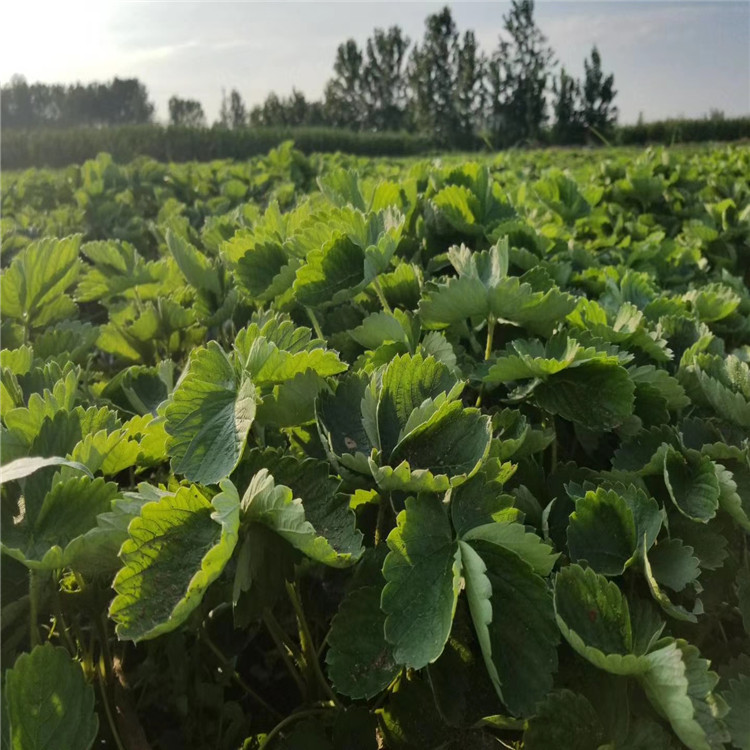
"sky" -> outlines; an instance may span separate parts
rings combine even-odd
[[[399,24],[413,42],[421,40],[426,16],[439,10],[446,2],[319,2],[276,2],[162,1],[57,0],[53,2],[5,0],[0,11],[0,23],[4,30],[0,50],[0,83],[19,73],[30,82],[68,83],[136,77],[145,83],[160,119],[166,119],[168,98],[173,95],[201,100],[210,123],[217,117],[223,90],[237,89],[249,106],[260,103],[271,90],[286,96],[294,86],[309,98],[319,98],[331,73],[337,45],[351,36],[362,46],[375,28]],[[750,0],[537,0],[535,16],[561,64],[576,77],[583,74],[583,60],[597,44],[605,71],[614,73],[621,122],[635,122],[641,112],[646,120],[684,116],[697,118],[716,108],[727,116],[750,115]],[[449,3],[460,32],[473,29],[484,51],[490,54],[496,47],[509,2],[455,0]]]

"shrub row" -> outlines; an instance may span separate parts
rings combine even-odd
[[[326,153],[339,151],[364,156],[404,156],[422,154],[434,149],[432,141],[424,136],[400,132],[363,133],[333,128],[250,128],[235,130],[140,125],[103,128],[4,130],[2,134],[0,165],[3,169],[19,169],[31,167],[60,167],[83,162],[101,152],[109,152],[118,163],[128,162],[139,156],[148,156],[160,161],[209,161],[215,159],[244,159],[264,154],[286,140],[293,139],[297,148],[305,153],[319,152]]]
[[[320,127],[286,128],[262,127],[233,130],[168,127],[156,125],[138,125],[102,128],[3,130],[0,147],[0,166],[4,169],[20,169],[32,167],[61,167],[87,160],[102,152],[109,152],[118,163],[128,162],[139,156],[148,156],[161,161],[209,161],[215,159],[245,159],[266,153],[286,140],[293,139],[297,148],[306,153],[318,152],[327,153],[339,151],[362,156],[406,156],[424,154],[437,150],[430,136],[401,132],[362,133],[343,129]],[[613,140],[620,145],[668,144],[708,141],[731,141],[750,138],[750,117],[728,119],[670,120],[618,127]],[[486,148],[486,142],[477,138],[474,145],[477,150]],[[470,150],[463,143],[462,150]]]

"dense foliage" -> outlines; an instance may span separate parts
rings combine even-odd
[[[116,748],[616,748],[632,750],[750,748],[750,439],[750,149],[608,152],[600,163],[583,154],[504,155],[485,161],[400,162],[303,155],[288,145],[252,162],[170,165],[143,160],[123,168],[105,155],[67,171],[4,174],[1,295],[2,583],[3,743],[18,750]]]

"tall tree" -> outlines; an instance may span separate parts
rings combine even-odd
[[[568,144],[579,143],[583,141],[585,134],[581,101],[581,90],[579,81],[570,76],[563,66],[558,78],[554,79],[552,88],[555,95],[553,106],[554,118],[552,133],[555,142],[561,144]]]
[[[393,26],[386,31],[378,27],[366,42],[366,57],[363,63],[361,79],[361,87],[364,106],[363,127],[374,130],[399,130],[406,126],[407,85],[405,66],[406,54],[410,41],[398,26]]]
[[[473,135],[479,128],[484,106],[485,94],[485,87],[484,83],[486,62],[479,50],[474,31],[465,31],[462,42],[457,50],[455,90],[454,96],[458,119],[457,137],[459,146],[470,146]]]
[[[504,130],[493,134],[506,143],[538,138],[547,118],[546,91],[554,56],[545,36],[534,21],[534,0],[511,0],[511,9],[504,18],[504,30],[510,39],[501,40],[493,61],[494,70],[491,74],[498,86],[492,86],[493,95],[503,97],[498,101],[491,102],[491,109],[495,115],[494,121]]]
[[[248,124],[248,119],[246,107],[241,95],[236,89],[232,89],[228,98],[222,89],[222,101],[217,126],[225,128],[234,129],[242,128]]]
[[[460,118],[456,104],[457,61],[459,44],[458,33],[450,9],[446,6],[440,12],[428,16],[425,23],[425,34],[421,44],[414,48],[410,58],[408,74],[412,100],[413,119],[417,129],[431,135],[439,144],[448,145],[453,143],[460,128]]]
[[[168,101],[169,120],[169,124],[173,126],[190,127],[204,127],[206,123],[204,110],[200,102],[196,100],[184,99],[174,96]]]
[[[3,127],[80,126],[90,125],[94,126],[148,123],[153,120],[154,106],[149,100],[145,86],[136,79],[118,79],[105,83],[76,84],[71,86],[37,83],[29,85],[23,77],[14,76],[8,85],[2,87],[2,113]]]
[[[585,58],[584,63],[585,74],[583,86],[583,122],[587,128],[595,129],[598,133],[605,134],[610,133],[617,120],[618,108],[612,104],[617,92],[614,88],[614,75],[604,76],[601,66],[601,58],[598,49],[594,46],[591,53],[590,61]]]
[[[349,127],[359,129],[364,121],[364,111],[362,89],[363,55],[355,40],[350,39],[338,47],[334,64],[334,76],[328,83],[325,90],[325,106],[327,117],[333,125],[341,127]]]

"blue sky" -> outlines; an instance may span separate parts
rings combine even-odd
[[[0,14],[5,31],[0,49],[0,81],[5,82],[15,73],[24,74],[29,81],[64,82],[99,80],[115,77],[139,77],[147,86],[161,118],[166,117],[166,104],[171,94],[200,99],[211,121],[217,116],[222,89],[237,88],[249,105],[261,102],[271,90],[287,95],[294,85],[312,99],[320,96],[331,73],[336,46],[350,36],[362,44],[376,27],[401,26],[413,42],[422,38],[425,17],[446,3],[422,2],[165,2],[109,2],[102,0],[17,3],[7,0]],[[622,122],[634,122],[641,111],[647,120],[676,116],[700,116],[714,108],[731,115],[750,115],[750,3],[725,0],[666,2],[659,0],[540,0],[536,7],[536,18],[562,65],[578,76],[593,44],[599,45],[605,69],[614,73]],[[460,30],[474,29],[485,52],[494,50],[509,3],[460,1],[449,3]]]

